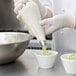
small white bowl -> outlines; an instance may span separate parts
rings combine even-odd
[[[48,56],[46,54],[46,56],[39,54],[43,51],[41,49],[40,52],[35,54],[37,60],[40,68],[52,68],[54,66],[55,60],[57,56],[58,52],[57,51],[47,50],[52,54]]]
[[[72,74],[76,74],[76,59],[70,59],[66,58],[67,56],[73,54],[71,53],[67,54],[60,55],[62,56],[60,57],[63,65],[66,72],[67,73]]]

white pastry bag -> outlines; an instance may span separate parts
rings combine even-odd
[[[36,3],[32,1],[30,1],[25,5],[27,6],[23,5],[23,8],[19,11],[19,15],[21,19],[24,23],[24,25],[25,23],[27,27],[29,32],[33,35],[39,40],[43,47],[44,45],[45,47],[45,42],[46,44],[45,39],[45,34],[43,29],[41,25],[40,27],[40,24],[41,18],[39,9]]]

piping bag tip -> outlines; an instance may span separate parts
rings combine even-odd
[[[46,51],[47,47],[46,41],[45,39],[42,43],[40,40],[40,44],[42,48],[43,51],[45,49]]]

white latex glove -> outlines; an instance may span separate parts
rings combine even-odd
[[[45,30],[45,34],[48,35],[46,34],[50,34],[54,32],[63,28],[74,28],[75,26],[75,19],[72,17],[68,16],[64,14],[59,14],[61,15],[57,15],[51,18],[45,19],[41,21],[41,24]]]
[[[43,19],[48,17],[52,17],[53,15],[50,9],[49,9],[41,4],[39,0],[31,0],[33,1],[38,5],[40,12],[42,20]],[[18,12],[23,8],[23,4],[27,5],[26,4],[28,1],[32,1],[30,0],[14,0],[14,6],[15,6],[14,10],[17,15],[18,15]]]
[[[22,9],[24,3],[25,4],[29,1],[27,0],[14,0],[14,10],[17,15],[18,13],[18,11]]]
[[[31,0],[33,1],[38,5],[40,12],[42,20],[43,19],[48,18],[53,16],[53,14],[51,10],[52,9],[48,9],[50,8],[43,5],[42,4],[39,0]]]

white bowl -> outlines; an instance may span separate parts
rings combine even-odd
[[[71,53],[67,54],[60,55],[62,56],[60,57],[63,65],[66,72],[67,73],[72,74],[76,74],[76,59],[72,60],[74,59],[69,59],[65,57],[71,54]]]
[[[35,54],[37,60],[40,68],[52,68],[54,66],[55,60],[57,56],[58,52],[49,50],[47,51],[51,52],[51,55],[47,56],[41,55],[40,54],[42,50],[40,50],[40,52]]]

